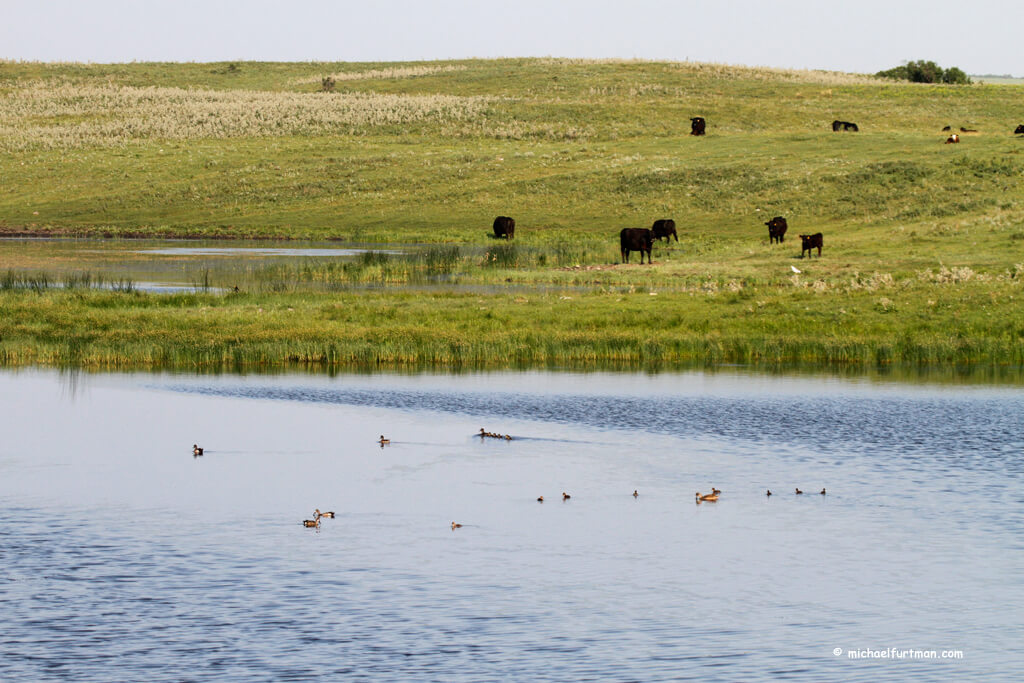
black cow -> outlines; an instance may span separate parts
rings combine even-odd
[[[846,131],[851,131],[855,132],[860,131],[856,123],[834,120],[832,124],[832,128],[833,132]]]
[[[942,132],[948,132],[952,131],[951,126],[947,125],[942,128]]]
[[[641,255],[641,265],[643,261],[644,252],[646,252],[649,265],[651,262],[651,254],[654,238],[654,234],[651,229],[641,228],[625,228],[620,231],[620,246],[623,263],[629,263],[629,251],[640,251]]]
[[[784,235],[788,228],[787,222],[785,218],[780,216],[776,216],[769,221],[765,223],[769,231],[770,244],[776,241],[780,243],[784,240]]]
[[[1014,131],[1014,134],[1024,134],[1024,124],[1019,124]]]
[[[704,117],[695,117],[691,119],[691,135],[697,136],[701,136],[705,134],[706,123]]]
[[[676,229],[676,225],[673,219],[659,219],[654,222],[652,228],[653,236],[660,241],[663,238],[670,242],[669,236],[674,237],[677,243],[678,239]]]
[[[514,237],[515,226],[515,222],[513,218],[505,216],[499,216],[495,218],[493,225],[493,230],[495,238],[499,238],[504,237],[510,240]]]
[[[968,129],[964,127],[960,126],[960,132],[965,133],[974,133],[978,131],[975,129]]]
[[[812,251],[816,246],[820,258],[821,254],[823,238],[822,233],[817,233],[812,235],[800,235],[802,242],[802,247],[801,258],[804,257],[805,250],[810,258],[813,254]]]

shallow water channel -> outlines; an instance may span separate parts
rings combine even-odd
[[[0,370],[0,680],[64,681],[491,680],[1016,680],[1024,666],[1024,488],[1024,389],[729,373],[523,373],[230,376],[68,373]],[[301,526],[316,508],[337,513],[317,530]],[[695,504],[694,492],[722,489],[718,502]],[[479,428],[512,436],[512,440],[480,439]]]
[[[128,278],[140,291],[167,292],[204,289],[211,272],[220,276],[243,267],[249,268],[306,261],[328,261],[351,259],[371,251],[391,255],[400,254],[411,246],[260,240],[203,240],[2,238],[0,242],[0,271],[43,272],[57,276],[85,272],[108,279]]]

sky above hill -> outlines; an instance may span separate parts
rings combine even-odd
[[[390,61],[533,56],[686,60],[775,67],[823,69],[871,73],[917,59],[933,60],[943,67],[957,66],[969,73],[1024,74],[1024,53],[1019,46],[1024,7],[1019,2],[930,0],[704,0],[700,2],[661,0],[360,0],[302,0],[293,3],[267,0],[0,0],[0,58],[19,60],[105,62],[144,61]]]

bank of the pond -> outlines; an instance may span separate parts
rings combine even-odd
[[[942,301],[927,299],[935,290],[909,287],[885,292],[845,292],[840,299],[807,287],[767,288],[727,293],[651,292],[498,293],[374,290],[278,294],[204,293],[151,294],[133,291],[0,290],[0,363],[9,366],[45,365],[108,368],[266,368],[299,363],[341,367],[375,365],[506,367],[542,367],[564,365],[729,363],[962,364],[1024,365],[1024,328],[1014,297],[1018,284],[968,283],[944,289]]]

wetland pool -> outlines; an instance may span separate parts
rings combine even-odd
[[[282,375],[92,374],[36,370],[0,372],[0,680],[64,681],[493,680],[1015,680],[1024,666],[1024,488],[1024,388],[957,386],[743,373],[552,373]],[[337,513],[317,530],[302,527],[315,508]],[[694,492],[723,491],[718,502],[695,505]],[[474,437],[480,428],[514,436],[511,441]]]
[[[130,279],[138,290],[168,293],[206,289],[204,282],[212,273],[221,280],[237,275],[241,277],[248,269],[301,262],[351,260],[369,252],[392,255],[402,254],[408,246],[292,241],[256,240],[66,239],[40,238],[0,238],[0,271],[43,272],[57,276],[86,272],[109,280]]]

